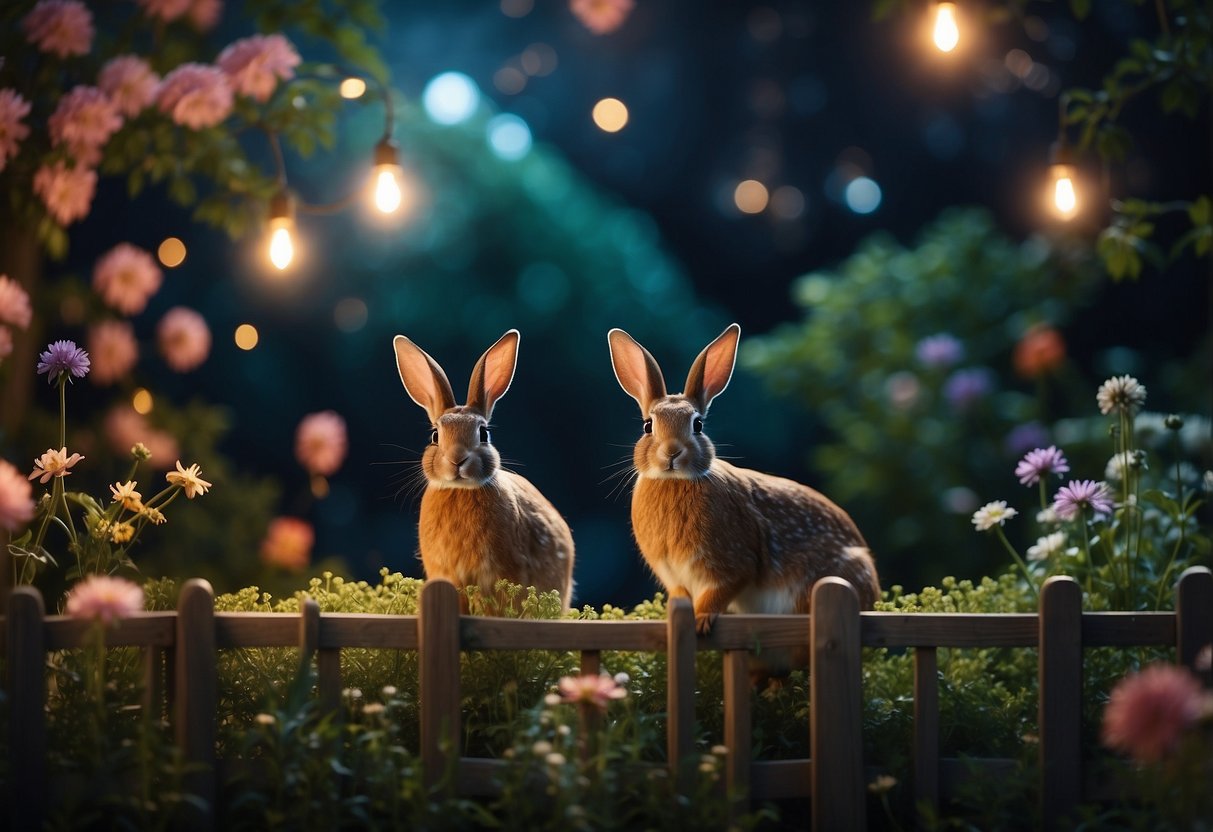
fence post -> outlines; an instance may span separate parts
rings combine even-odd
[[[727,749],[725,765],[725,781],[728,794],[732,802],[731,807],[733,812],[745,812],[748,808],[752,743],[751,684],[749,673],[749,652],[745,650],[728,650],[723,652],[724,734],[724,744]]]
[[[12,829],[41,829],[42,814],[46,803],[46,727],[45,723],[46,683],[44,671],[46,660],[43,599],[35,587],[21,586],[9,592],[7,608],[7,628],[9,716],[9,818]]]
[[[689,770],[685,763],[691,756],[694,746],[694,692],[696,683],[695,666],[696,639],[695,620],[691,601],[683,596],[670,599],[667,613],[667,752],[670,776],[676,778],[682,792],[688,784]]]
[[[1071,814],[1081,799],[1082,770],[1081,765],[1081,714],[1083,669],[1082,628],[1082,592],[1077,582],[1069,576],[1054,576],[1045,581],[1040,594],[1038,682],[1039,690],[1039,752],[1041,787],[1041,825],[1045,828],[1069,828],[1074,819]]]
[[[430,580],[422,588],[419,611],[419,653],[420,735],[422,764],[426,786],[431,789],[442,783],[446,774],[451,773],[446,789],[453,793],[456,785],[461,733],[460,692],[460,639],[459,626],[460,610],[458,593],[453,584],[443,580]]]
[[[813,830],[861,830],[866,828],[866,788],[862,752],[862,679],[861,626],[858,598],[852,586],[840,577],[825,577],[816,582],[812,590],[810,687],[812,824]]]
[[[205,800],[205,808],[190,809],[183,819],[184,827],[192,829],[213,829],[215,817],[215,755],[217,694],[216,643],[213,589],[206,580],[194,578],[185,583],[179,596],[176,625],[175,672],[175,727],[176,741],[184,762],[189,768],[183,779],[184,791]]]
[[[940,729],[938,667],[937,647],[917,646],[914,650],[914,693],[913,754],[914,790],[915,804],[921,808],[924,804],[936,815],[939,807],[939,733]],[[919,814],[920,821],[926,821],[925,817]],[[925,823],[920,823],[920,827],[925,827]]]
[[[1206,687],[1213,686],[1213,673],[1207,664],[1197,669],[1197,657],[1203,649],[1210,649],[1213,644],[1213,574],[1208,567],[1198,566],[1185,570],[1176,587],[1176,609],[1177,653],[1178,661],[1200,677]]]

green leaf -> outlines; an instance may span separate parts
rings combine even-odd
[[[1208,225],[1213,222],[1213,202],[1208,195],[1202,195],[1195,200],[1188,208],[1188,215],[1190,220],[1194,226],[1199,226]]]

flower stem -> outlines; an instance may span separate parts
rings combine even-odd
[[[994,528],[1000,541],[1018,565],[1023,572],[1034,597],[1039,598],[1039,593],[1035,581],[1028,568],[1026,563],[1015,549],[1010,543],[1000,525],[996,525]]]

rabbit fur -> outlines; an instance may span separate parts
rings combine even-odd
[[[472,371],[466,405],[457,405],[447,376],[435,360],[404,335],[396,335],[393,341],[400,378],[409,397],[427,412],[432,426],[431,443],[422,454],[421,467],[427,482],[421,502],[418,529],[420,556],[427,579],[446,579],[459,588],[478,586],[484,598],[496,599],[495,584],[502,579],[542,591],[557,590],[567,611],[573,588],[574,546],[569,526],[550,502],[525,477],[501,468],[500,455],[492,443],[489,425],[494,406],[510,387],[515,371],[520,334],[512,328],[482,355]],[[467,610],[467,598],[461,594],[462,609]]]

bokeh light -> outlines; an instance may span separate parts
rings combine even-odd
[[[614,98],[604,98],[597,102],[592,111],[593,122],[602,130],[611,133],[619,132],[625,127],[629,119],[629,113],[627,107],[621,100]]]
[[[533,0],[501,0],[500,4],[500,8],[503,15],[513,18],[522,18],[529,14],[533,9],[534,4]]]
[[[785,185],[777,188],[772,192],[770,199],[770,207],[773,214],[778,218],[784,220],[794,220],[803,215],[806,204],[804,195],[800,189],[790,185]]]
[[[240,325],[235,329],[234,336],[235,344],[242,350],[248,351],[253,349],[259,344],[259,333],[255,326],[245,323]]]
[[[506,113],[496,116],[488,122],[486,133],[491,148],[495,155],[504,160],[511,161],[521,159],[530,151],[532,144],[532,134],[526,122],[518,116]]]
[[[367,322],[369,311],[367,305],[361,298],[349,297],[340,300],[335,305],[333,311],[334,323],[339,330],[346,333],[352,333],[361,330]]]
[[[850,181],[846,186],[844,193],[844,199],[848,208],[855,213],[865,215],[874,212],[882,202],[882,191],[878,184],[870,178],[865,176],[860,176]]]
[[[356,99],[365,94],[367,87],[366,83],[363,79],[355,77],[349,77],[342,81],[339,87],[339,92],[342,97],[346,99]]]
[[[742,212],[748,214],[757,214],[766,209],[769,201],[768,189],[760,182],[751,179],[742,181],[736,186],[733,196],[736,207]]]
[[[470,76],[454,71],[440,74],[429,81],[422,94],[423,105],[429,118],[436,123],[447,125],[455,125],[467,120],[475,113],[480,101],[480,90]]]
[[[158,248],[157,253],[158,258],[163,265],[169,268],[173,268],[182,264],[186,256],[186,247],[181,239],[174,237],[169,237],[162,241]]]
[[[135,411],[142,415],[147,415],[154,409],[154,400],[150,391],[145,388],[137,388],[132,397],[132,406]]]
[[[546,43],[533,43],[524,50],[519,59],[520,66],[527,75],[541,77],[551,74],[556,68],[558,64],[558,59],[555,49]]]

